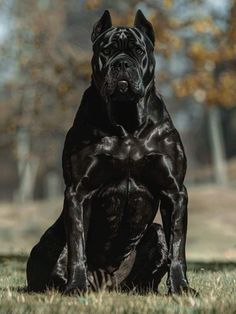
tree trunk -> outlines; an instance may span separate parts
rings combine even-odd
[[[23,128],[19,128],[16,135],[16,141],[17,163],[19,181],[18,188],[15,194],[15,200],[21,202],[33,200],[35,187],[36,178],[39,164],[39,158],[33,158],[30,154],[30,136],[29,131]]]
[[[54,199],[58,197],[62,194],[60,182],[60,178],[56,172],[52,171],[48,172],[45,178],[45,188],[46,186],[45,194],[46,198],[50,200],[50,199]]]
[[[222,125],[220,120],[220,116],[219,109],[217,106],[213,106],[208,108],[209,124],[209,129],[211,145],[213,163],[215,180],[216,180],[216,183],[222,186],[227,185],[228,181],[227,169],[227,165],[226,161],[224,141],[223,136]]]

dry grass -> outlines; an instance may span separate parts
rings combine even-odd
[[[62,296],[56,292],[49,292],[45,294],[29,294],[24,292],[25,280],[25,257],[1,257],[0,262],[1,271],[0,276],[0,313],[40,313],[44,314],[61,313],[99,313],[103,314],[114,313],[140,313],[144,314],[161,313],[228,313],[236,313],[236,265],[232,263],[230,264],[199,264],[190,263],[189,279],[191,283],[200,293],[200,297],[196,298],[186,296],[178,297],[169,297],[165,295],[165,286],[163,283],[160,290],[160,295],[156,295],[151,293],[145,296],[130,294],[124,294],[117,292],[110,293],[103,291],[83,296],[68,297]]]

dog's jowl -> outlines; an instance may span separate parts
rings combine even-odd
[[[134,27],[113,27],[109,12],[105,11],[100,20],[95,24],[92,34],[93,49],[91,85],[85,92],[73,124],[66,137],[63,155],[63,173],[66,186],[63,211],[58,219],[46,232],[32,251],[27,266],[28,287],[30,291],[43,291],[50,288],[55,288],[65,293],[80,293],[105,287],[109,289],[118,288],[143,292],[151,290],[157,292],[160,279],[168,272],[167,283],[169,293],[194,292],[189,286],[186,273],[185,247],[187,223],[187,193],[183,183],[186,169],[186,160],[184,150],[179,135],[172,122],[161,97],[155,90],[154,75],[155,70],[154,47],[155,38],[151,24],[139,10],[135,18]],[[164,227],[153,222],[159,207]]]

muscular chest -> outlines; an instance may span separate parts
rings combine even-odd
[[[104,137],[96,146],[95,152],[95,156],[106,156],[109,160],[124,162],[122,163],[137,164],[142,160],[147,160],[149,155],[159,155],[158,151],[157,146],[153,140],[144,139],[140,139],[133,137],[120,138],[114,137]]]
[[[153,131],[149,133],[141,138],[133,136],[120,137],[112,136],[105,136],[95,143],[87,146],[74,155],[74,159],[72,159],[72,172],[73,180],[77,185],[77,182],[84,185],[87,190],[94,190],[105,184],[110,182],[124,180],[132,177],[135,181],[143,184],[152,192],[156,191],[156,186],[170,185],[173,181],[173,174],[176,168],[173,162],[176,158],[171,159],[171,152],[173,156],[173,149],[174,141],[170,141],[167,137],[163,140],[159,140]]]
[[[134,179],[137,182],[144,184],[150,191],[154,193],[156,188],[156,185],[171,184],[172,182],[173,163],[169,157],[169,147],[173,144],[168,142],[168,140],[159,142],[156,137],[150,135],[140,139],[133,137],[120,138],[114,137],[104,137],[97,145],[95,151],[95,155],[99,163],[104,166],[104,165],[111,171],[107,175],[111,174],[112,179],[124,179],[129,177]]]

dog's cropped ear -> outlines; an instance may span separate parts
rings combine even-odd
[[[93,31],[91,37],[92,42],[94,42],[100,34],[104,33],[103,32],[111,27],[112,27],[112,22],[110,14],[108,10],[105,10],[101,18],[94,24]]]
[[[137,28],[149,38],[153,44],[154,46],[155,40],[155,36],[154,31],[152,25],[145,17],[141,10],[138,10],[135,17],[134,26],[135,27]]]

